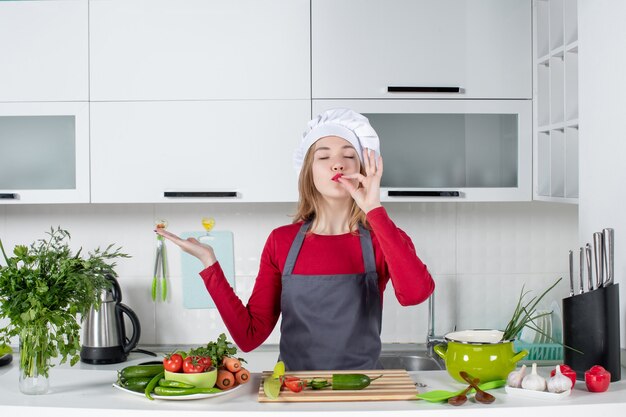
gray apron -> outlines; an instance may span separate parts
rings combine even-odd
[[[280,349],[280,359],[284,361],[287,369],[292,370],[369,369],[379,368],[378,364],[381,348],[380,336],[382,317],[382,309],[372,242],[369,231],[359,225],[360,242],[364,261],[365,273],[332,275],[293,275],[293,268],[311,222],[306,222],[302,226],[293,242],[288,254],[282,277],[281,309],[282,313]]]

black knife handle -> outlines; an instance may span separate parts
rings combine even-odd
[[[391,93],[395,92],[418,93],[461,93],[461,87],[450,87],[434,86],[430,87],[422,86],[388,86],[387,91]]]
[[[14,193],[0,193],[0,199],[16,199],[18,198],[18,194]]]
[[[459,191],[420,191],[398,190],[392,190],[388,191],[388,197],[460,197]]]
[[[164,191],[164,197],[171,198],[230,198],[237,197],[237,191],[196,191],[192,192],[174,191]]]

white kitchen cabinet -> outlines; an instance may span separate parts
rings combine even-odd
[[[532,99],[532,65],[531,0],[312,0],[312,99],[347,98],[453,98],[478,99],[483,98]],[[401,90],[393,93],[389,88]]]
[[[317,114],[330,108],[343,107],[351,108],[367,117],[380,138],[381,153],[384,161],[384,172],[381,184],[381,200],[387,201],[530,201],[532,197],[532,102],[528,100],[313,100],[313,113]]]
[[[0,1],[0,102],[43,101],[88,101],[88,0],[71,0],[65,1],[55,0],[53,1]]]
[[[0,204],[59,203],[89,203],[89,102],[43,102],[41,103],[0,103],[0,153],[2,160],[0,167]]]
[[[534,157],[535,163],[533,195],[534,200],[577,204],[579,192],[578,185],[578,130],[579,126],[578,113],[578,53],[577,0],[535,0],[533,13],[534,23],[534,70],[536,82],[534,88],[535,103],[534,108]]]
[[[92,101],[240,99],[310,99],[310,6],[308,0],[229,0],[90,0],[90,92]]]
[[[297,176],[292,164],[293,152],[310,117],[310,100],[261,100],[229,101],[114,102],[91,103],[92,184],[92,203],[218,202],[266,202],[297,201]]]

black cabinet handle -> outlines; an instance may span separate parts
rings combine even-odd
[[[395,191],[391,190],[387,192],[389,197],[460,197],[460,193],[457,191],[417,191],[399,190]]]
[[[458,87],[437,87],[409,86],[388,86],[387,89],[388,92],[396,92],[419,93],[460,93],[462,88]]]
[[[0,193],[0,199],[16,199],[18,198],[18,194],[14,193]]]
[[[171,191],[164,192],[164,197],[173,198],[228,198],[237,197],[237,191],[203,191],[193,192]]]

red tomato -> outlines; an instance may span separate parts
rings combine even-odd
[[[210,357],[206,356],[198,356],[198,362],[204,366],[206,371],[207,370],[212,366],[212,361]]]
[[[587,387],[590,392],[603,392],[607,390],[609,386],[611,378],[611,374],[607,371],[601,366],[595,365],[585,372],[585,382]]]
[[[199,361],[200,357],[196,356],[189,356],[183,360],[183,365],[182,365],[184,373],[201,373],[205,371],[205,366]]]
[[[286,377],[283,382],[285,386],[286,387],[291,391],[295,393],[302,391],[305,385],[304,380],[303,382],[300,378],[294,377]]]
[[[183,359],[180,354],[174,353],[175,354],[168,355],[163,359],[163,363],[164,369],[170,372],[180,372],[183,363]]]
[[[561,363],[560,367],[561,373],[569,378],[572,382],[572,388],[574,388],[576,381],[577,376],[575,371],[567,365]],[[555,369],[551,371],[550,376],[552,377],[555,375],[556,371]]]

